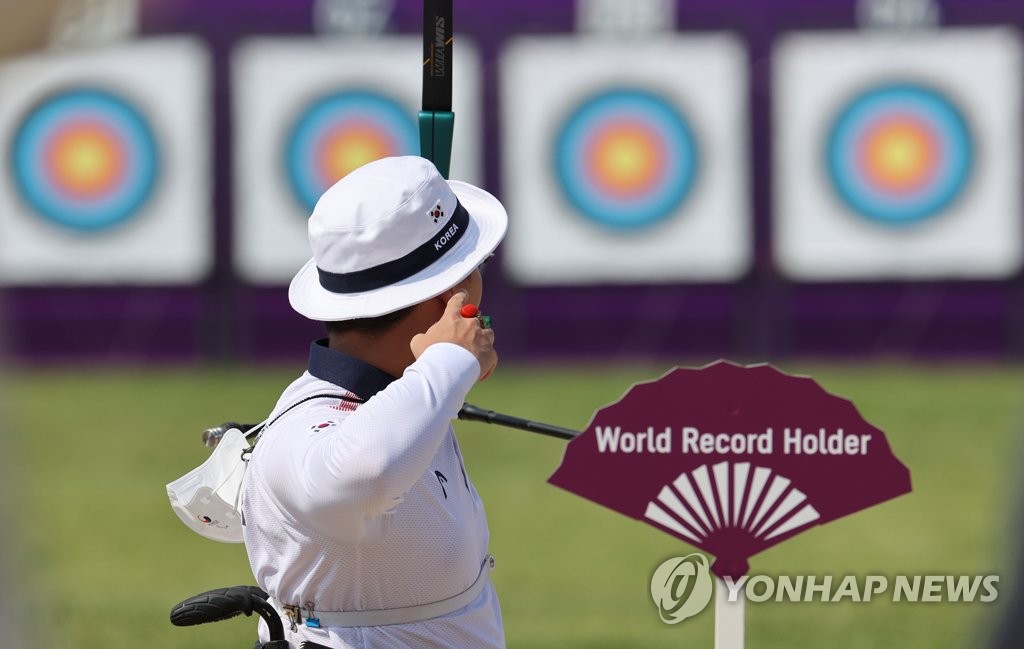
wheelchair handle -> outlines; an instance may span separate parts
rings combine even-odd
[[[176,626],[190,626],[225,620],[242,614],[250,617],[254,611],[267,623],[271,642],[284,640],[284,630],[282,622],[276,611],[267,601],[268,594],[256,586],[237,586],[211,590],[191,597],[179,603],[170,612],[170,622]]]

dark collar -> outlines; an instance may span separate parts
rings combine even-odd
[[[328,338],[315,341],[311,346],[308,371],[314,377],[329,382],[345,389],[364,400],[368,400],[397,379],[393,376],[365,362],[328,347]]]

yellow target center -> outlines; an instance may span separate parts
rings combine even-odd
[[[904,191],[916,188],[927,181],[935,166],[936,149],[932,136],[919,125],[908,121],[893,121],[879,126],[870,132],[865,143],[866,166],[869,174],[875,182],[890,190]]]
[[[58,185],[71,193],[86,196],[99,194],[107,190],[116,182],[121,170],[121,162],[117,143],[108,135],[95,129],[82,127],[70,130],[58,137],[53,149],[53,169]]]
[[[596,138],[590,158],[593,172],[599,184],[613,194],[628,196],[641,194],[648,189],[657,181],[663,161],[662,146],[648,129],[632,126],[618,126],[609,129]]]
[[[328,137],[323,146],[319,169],[323,171],[327,183],[332,184],[357,168],[371,162],[397,153],[390,142],[379,134],[365,127],[354,126],[339,129]]]

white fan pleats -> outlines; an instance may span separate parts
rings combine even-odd
[[[748,462],[737,463],[721,462],[711,466],[703,465],[689,472],[682,473],[669,485],[665,485],[658,494],[657,501],[649,501],[644,517],[673,531],[699,545],[715,531],[730,528],[739,528],[749,531],[754,538],[765,541],[808,525],[819,519],[820,515],[810,503],[804,493],[792,486],[790,480],[765,467],[754,467]]]

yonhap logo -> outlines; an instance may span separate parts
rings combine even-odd
[[[696,553],[681,557],[675,557],[664,562],[655,571],[651,581],[650,591],[653,600],[659,610],[659,615],[662,621],[668,624],[676,624],[701,612],[709,603],[713,593],[713,584],[707,559],[703,554]]]

